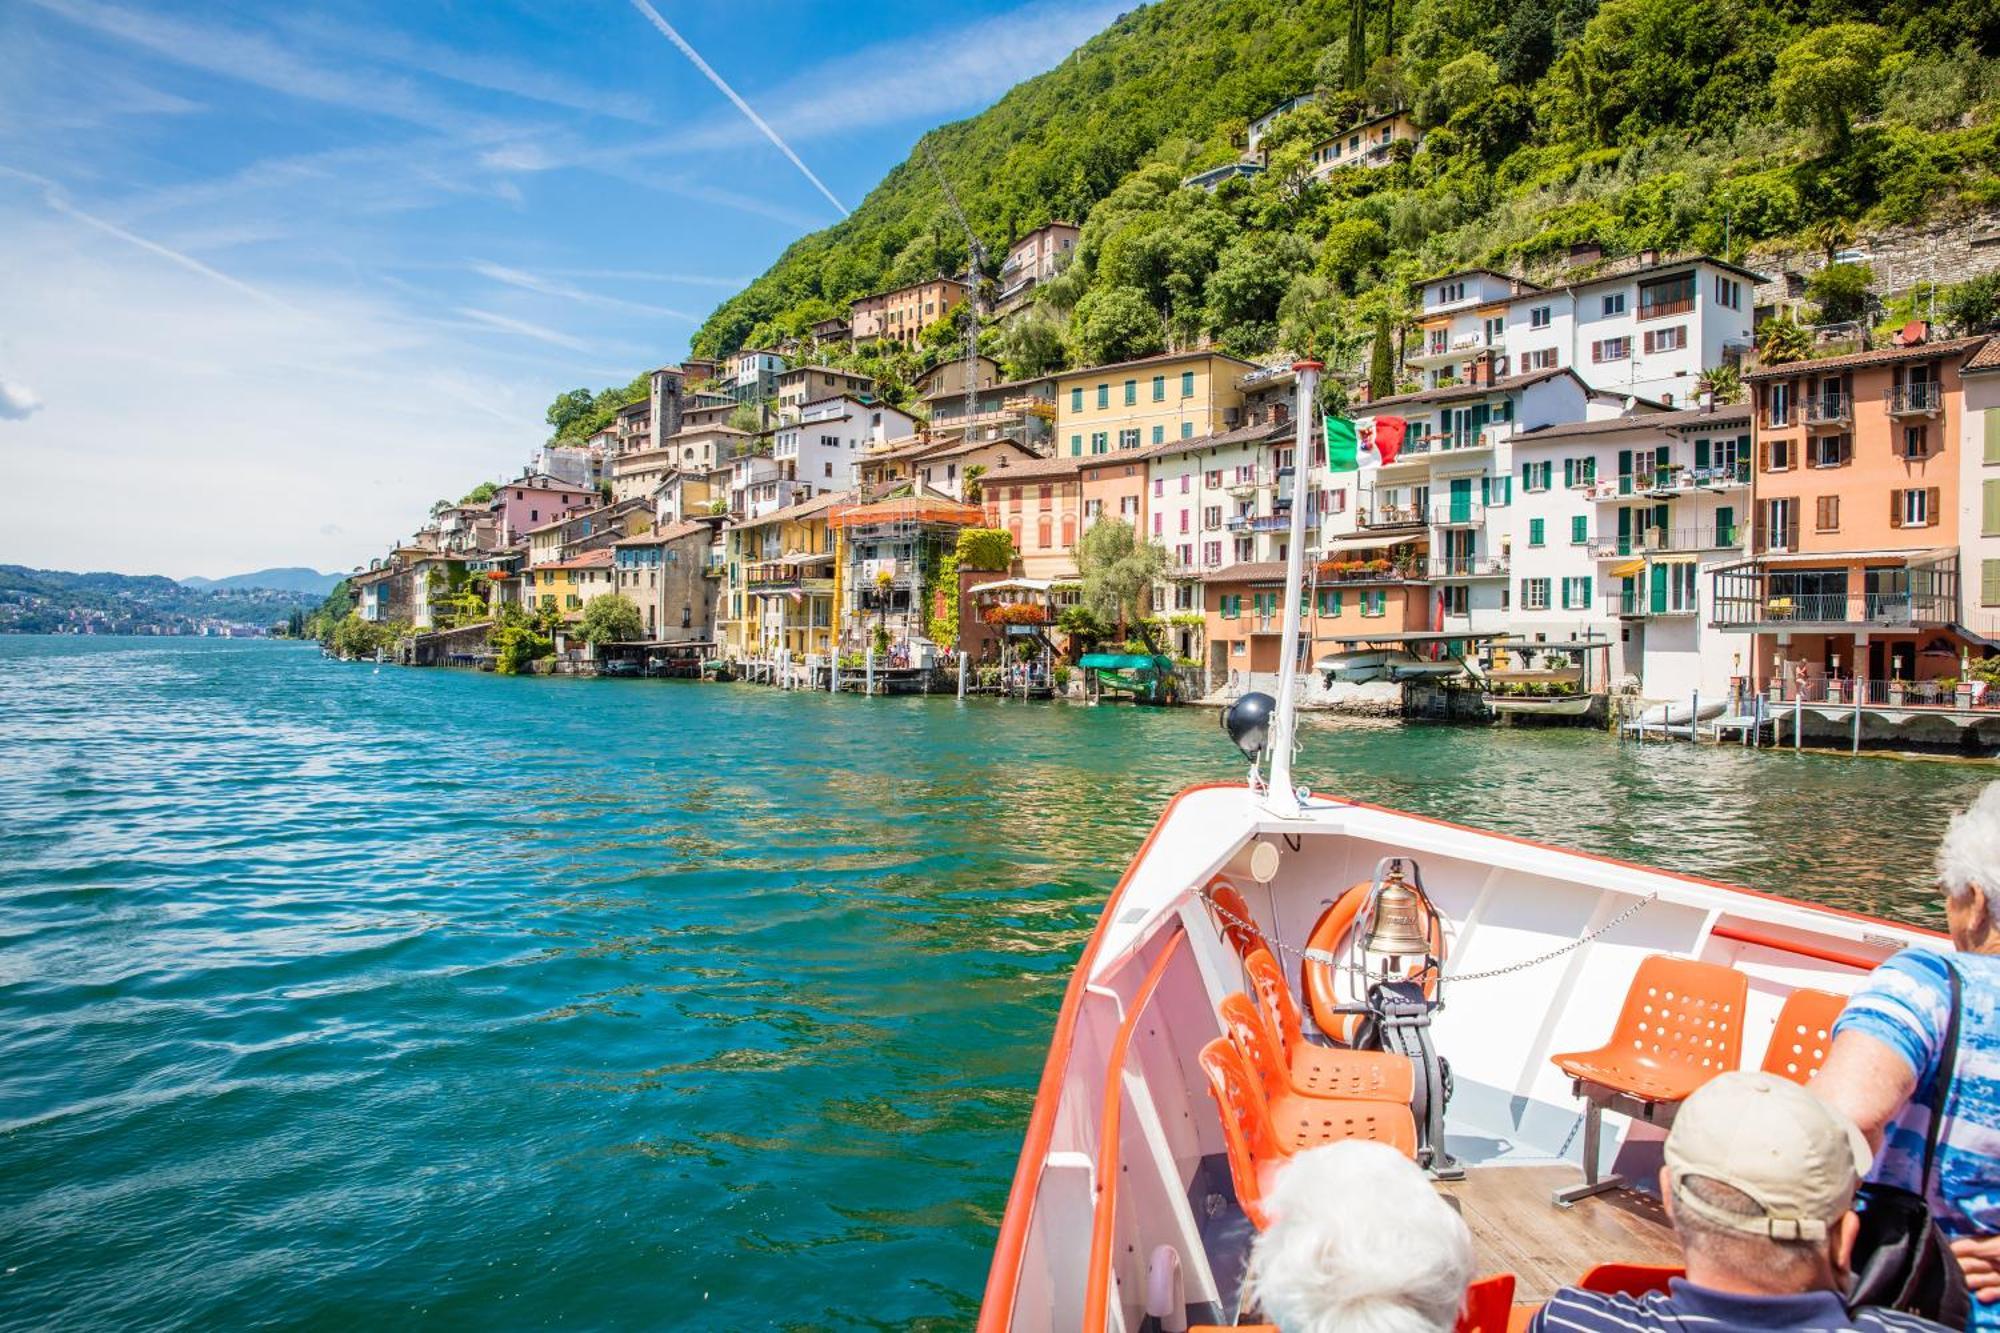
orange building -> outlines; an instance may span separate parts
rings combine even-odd
[[[1281,665],[1284,561],[1233,564],[1204,575],[1204,629],[1210,690],[1228,686],[1230,694],[1271,686]],[[1431,627],[1430,588],[1417,567],[1407,575],[1394,569],[1347,568],[1344,560],[1336,574],[1330,561],[1316,578],[1308,568],[1307,579],[1315,585],[1302,610],[1298,666],[1306,670],[1319,657],[1338,650],[1338,639],[1426,632]]]
[[[1967,641],[1960,632],[1959,491],[1963,364],[1985,339],[1928,340],[1915,324],[1889,348],[1761,368],[1744,376],[1754,397],[1753,523],[1747,561],[1715,571],[1715,624],[1746,635],[1737,671],[1762,687],[1779,680],[1788,690],[1803,684],[1809,698],[1852,699],[1853,678],[1873,682],[1868,702],[1887,702],[1888,684],[1958,675]]]
[[[1148,472],[1144,452],[1091,456],[1069,460],[1079,465],[1082,529],[1087,530],[1101,517],[1116,517],[1131,525],[1136,536],[1143,540],[1146,534],[1145,499]]]
[[[1026,460],[980,479],[980,492],[988,526],[1008,531],[1019,554],[1022,577],[1033,579],[1075,578],[1073,549],[1080,534],[1081,501],[1077,459]]]
[[[868,295],[853,301],[850,310],[851,338],[857,342],[878,338],[907,346],[914,345],[923,329],[966,300],[971,288],[956,279],[940,278],[885,292]]]

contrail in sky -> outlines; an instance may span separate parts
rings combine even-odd
[[[800,157],[751,106],[741,97],[657,11],[648,0],[631,0],[632,5],[683,53],[737,108],[772,144],[776,146],[844,217],[850,212]]]

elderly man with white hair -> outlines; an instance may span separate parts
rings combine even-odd
[[[1970,1328],[2000,1331],[2000,783],[1994,783],[1950,822],[1937,853],[1937,870],[1954,951],[1906,949],[1878,967],[1836,1022],[1831,1047],[1813,1090],[1852,1119],[1878,1151],[1870,1178],[1926,1196],[1934,1219],[1950,1240],[1975,1298]],[[1943,1116],[1929,1177],[1923,1169],[1927,1131],[1938,1114]]]
[[[1301,1152],[1280,1173],[1265,1202],[1272,1222],[1254,1243],[1246,1285],[1247,1300],[1284,1333],[1447,1333],[1455,1326],[1472,1273],[1472,1243],[1466,1224],[1438,1195],[1423,1172],[1394,1149],[1373,1142],[1346,1141]]]

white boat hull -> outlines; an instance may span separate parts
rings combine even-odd
[[[1639,725],[1647,727],[1684,726],[1691,721],[1708,721],[1720,716],[1725,710],[1725,703],[1720,700],[1703,702],[1697,713],[1689,703],[1667,703],[1652,706],[1639,713],[1634,720]]]
[[[1486,706],[1495,713],[1509,714],[1557,716],[1580,716],[1589,712],[1595,696],[1587,694],[1560,696],[1519,696],[1487,694],[1483,696]]]

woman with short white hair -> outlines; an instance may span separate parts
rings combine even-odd
[[[1954,952],[1925,948],[1906,949],[1880,965],[1851,1000],[1835,1025],[1827,1059],[1812,1088],[1855,1122],[1878,1151],[1869,1178],[1926,1196],[1933,1218],[1952,1243],[1975,1299],[1969,1328],[2000,1332],[2000,1081],[1994,1077],[2000,1066],[2000,782],[1995,782],[1949,822],[1935,860]],[[1927,1132],[1936,1114],[1943,1116],[1930,1171],[1925,1171]]]
[[[1272,1221],[1253,1246],[1243,1306],[1254,1306],[1284,1333],[1446,1333],[1455,1325],[1472,1272],[1472,1244],[1465,1222],[1438,1195],[1421,1169],[1390,1147],[1370,1141],[1347,1141],[1303,1151],[1281,1170],[1264,1203]]]

